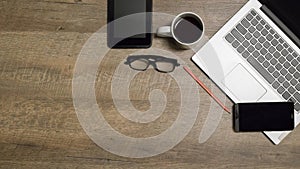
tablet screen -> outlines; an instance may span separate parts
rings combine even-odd
[[[115,0],[114,5],[114,19],[123,18],[114,22],[114,36],[118,38],[127,38],[129,34],[131,37],[138,38],[145,38],[146,28],[146,13],[145,15],[146,7],[146,1],[142,0],[132,0],[128,1],[120,0]],[[135,13],[139,13],[140,14],[135,14]]]
[[[152,16],[151,11],[152,13],[152,0],[108,0],[108,42],[108,46],[112,48],[147,48],[151,46],[152,36],[151,37]]]

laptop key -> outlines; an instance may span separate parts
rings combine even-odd
[[[253,54],[254,57],[256,58],[260,55],[258,51],[254,51]]]
[[[295,86],[298,91],[300,91],[300,83],[299,83]]]
[[[269,72],[272,73],[276,70],[275,69],[273,66],[270,66],[268,69]]]
[[[291,74],[295,73],[296,69],[292,67],[291,66],[288,70]]]
[[[282,76],[283,75],[284,76],[288,73],[286,69],[282,69],[280,72]]]
[[[285,56],[289,53],[288,52],[286,49],[283,49],[281,52],[282,55]]]
[[[278,59],[279,63],[283,64],[286,60],[284,57],[281,57]]]
[[[274,34],[274,36],[277,40],[279,37],[279,35],[278,34]]]
[[[271,42],[273,46],[276,46],[278,43],[279,42],[275,39],[274,38]]]
[[[249,30],[249,32],[253,33],[256,29],[252,26],[250,26],[248,30]]]
[[[263,56],[259,56],[261,57],[258,57],[258,61],[261,63],[265,61],[265,58]]]
[[[287,58],[288,61],[291,61],[293,58],[293,56],[289,54],[286,58]],[[294,66],[295,66],[295,65],[294,64]]]
[[[260,16],[256,16],[256,18],[259,22],[261,19],[261,17]]]
[[[237,48],[237,50],[240,54],[241,53],[246,49],[241,45]]]
[[[263,64],[264,67],[267,68],[271,65],[270,64],[268,61],[265,61]]]
[[[240,42],[242,43],[245,39],[236,29],[233,29],[231,32],[234,37]]]
[[[257,40],[261,43],[262,43],[266,41],[266,39],[262,36]]]
[[[278,79],[279,82],[282,83],[286,80],[282,77],[284,76],[280,76]]]
[[[274,54],[275,59],[276,58],[279,58],[280,56],[280,54],[277,50]]]
[[[232,45],[235,49],[236,48],[238,47],[240,43],[236,40],[232,43]]]
[[[293,50],[290,46],[288,49],[289,53],[292,53],[293,51]]]
[[[293,78],[294,79],[290,80],[291,84],[294,86],[296,86],[298,83],[298,81]]]
[[[236,27],[238,31],[244,35],[248,32],[247,31],[241,24],[238,24]]]
[[[291,80],[292,78],[291,74],[287,74],[285,77],[287,80]]]
[[[272,65],[275,65],[277,62],[277,60],[273,58],[270,60],[270,61]]]
[[[272,45],[268,50],[270,53],[274,53],[276,50]]]
[[[259,23],[258,22],[255,18],[251,20],[251,24],[255,26]]]
[[[267,53],[265,56],[266,59],[269,60],[273,57],[272,56],[270,53]]]
[[[248,40],[252,38],[252,35],[249,33],[248,32],[245,36],[246,39]]]
[[[300,95],[297,91],[293,96],[299,103],[300,101]]]
[[[286,89],[287,88],[291,85],[286,81],[283,83],[283,85]]]
[[[263,25],[265,25],[266,24],[264,20],[262,20],[259,22]]]
[[[245,19],[244,18],[241,22],[244,27],[248,28],[250,25],[250,23]]]
[[[292,94],[296,91],[291,85],[288,89],[288,91]]]
[[[289,62],[286,62],[282,65],[287,69],[291,66]]]
[[[256,59],[251,56],[247,59],[247,61],[263,76],[268,82],[268,83],[272,84],[275,79],[274,80],[274,76],[273,78],[260,63],[256,61]]]
[[[250,14],[249,13],[246,17],[249,21],[253,19],[253,16]]]
[[[260,43],[257,43],[255,46],[256,49],[259,50],[263,47],[262,46]]]
[[[242,55],[245,59],[246,58],[251,54],[246,50],[245,50]]]
[[[278,71],[275,71],[273,74],[274,77],[277,78],[281,75],[280,74]]]
[[[281,94],[286,90],[281,86],[277,89],[277,91],[280,95]]]
[[[261,31],[262,35],[266,36],[268,33],[269,32],[265,29],[264,29]]]
[[[262,55],[266,55],[267,54],[267,50],[264,48],[263,47],[260,51],[260,52]]]
[[[268,49],[271,45],[267,40],[263,45],[264,47]]]
[[[300,66],[299,64],[296,68],[300,73]]]
[[[249,46],[248,49],[249,52],[251,53],[255,50],[253,46]]]
[[[230,43],[232,43],[234,41],[234,37],[230,34],[227,34],[225,37],[226,40]]]
[[[272,84],[272,86],[275,90],[276,89],[281,85],[276,81]]]
[[[256,14],[257,13],[253,10],[252,9],[251,13],[254,17]]]
[[[280,51],[284,48],[283,47],[281,44],[278,44],[276,47],[277,50]]]
[[[283,66],[279,63],[275,65],[275,68],[278,70],[280,70]]]
[[[254,45],[258,42],[257,41],[255,38],[252,38],[250,41],[251,44]]]
[[[295,98],[291,97],[290,97],[289,101],[294,103],[294,105],[297,101]]]
[[[282,45],[284,42],[282,38],[280,38],[279,41]],[[278,38],[280,37],[278,36],[277,34]]]
[[[242,45],[246,48],[251,44],[247,41],[244,41]]]
[[[266,37],[267,40],[270,41],[274,38],[273,37],[271,34],[268,34]]]
[[[260,37],[260,33],[257,31],[256,32],[255,31],[253,35],[255,35],[253,36],[257,38]]]
[[[291,96],[286,90],[282,95],[285,100],[286,98],[286,100],[290,98]]]
[[[297,57],[297,53],[295,52],[292,53],[293,57],[297,58],[295,57]]]
[[[298,72],[294,73],[293,76],[297,79],[299,79],[300,77],[300,73]]]
[[[256,26],[257,30],[261,31],[263,28],[263,27],[260,23]]]

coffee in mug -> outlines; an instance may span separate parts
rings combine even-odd
[[[175,39],[175,40],[179,45],[181,47],[186,49],[194,46],[202,39],[204,32],[204,27],[202,19],[196,14],[191,12],[185,12],[176,16],[172,22],[171,26],[165,26],[158,28],[157,32],[157,36],[164,37],[171,37]]]

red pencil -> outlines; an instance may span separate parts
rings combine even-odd
[[[185,66],[183,67],[186,72],[202,87],[217,103],[223,108],[226,112],[231,113],[229,109],[224,105],[222,103],[207,87],[190,71],[192,70],[190,70],[186,67]]]

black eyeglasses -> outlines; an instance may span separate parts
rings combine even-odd
[[[160,72],[167,73],[174,71],[175,67],[180,65],[177,61],[176,59],[168,58],[160,56],[154,55],[133,55],[128,57],[126,62],[124,63],[128,65],[132,68],[132,69],[140,71],[144,71],[150,66],[148,65],[152,65],[154,68],[155,69]]]

